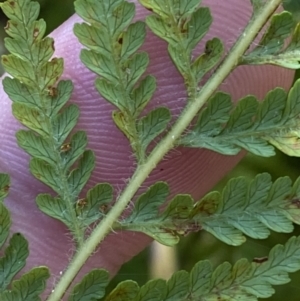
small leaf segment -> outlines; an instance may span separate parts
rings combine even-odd
[[[293,17],[296,22],[299,22],[300,20],[300,2],[297,0],[285,0],[287,1],[283,1],[282,6],[283,4],[284,9],[292,13]]]
[[[214,269],[208,260],[198,262],[189,273],[183,270],[177,272],[167,281],[160,279],[151,280],[140,288],[136,282],[128,280],[120,283],[111,293],[101,300],[106,301],[175,301],[194,301],[205,300],[216,301],[220,300],[233,301],[239,300],[256,301],[260,298],[268,298],[276,292],[271,286],[284,284],[290,281],[288,274],[300,270],[300,237],[293,237],[284,245],[277,245],[270,251],[269,256],[260,260],[254,259],[252,263],[245,259],[238,260],[233,266],[227,262],[223,263]],[[107,284],[107,272],[103,270],[95,270],[85,276],[81,283],[78,284],[74,296],[68,299],[70,301],[80,300],[91,301],[96,297],[104,295]],[[104,278],[103,282],[99,283],[97,294],[94,291],[96,281]],[[77,293],[82,299],[76,298]]]
[[[208,31],[212,22],[212,17],[208,7],[199,7],[201,0],[139,0],[139,2],[149,10],[154,13],[146,18],[146,23],[153,33],[168,43],[168,52],[178,70],[183,77],[187,88],[187,92],[189,100],[193,100],[197,97],[199,90],[199,84],[205,74],[211,70],[221,59],[223,52],[223,45],[220,39],[214,38],[206,42],[204,53],[194,58],[195,52],[195,48]]]
[[[299,60],[300,62],[300,24],[299,19],[296,23],[292,13],[285,11],[283,12],[272,16],[269,27],[266,31],[256,47],[241,57],[239,62],[240,66],[244,64],[248,65],[252,64],[256,65],[265,64],[270,64],[292,69],[299,69],[300,67]],[[286,41],[287,37],[289,39],[288,44]],[[297,5],[299,6],[299,1]]]
[[[71,95],[73,88],[72,82],[68,80],[57,81],[63,72],[63,60],[59,58],[51,58],[54,52],[53,39],[49,37],[43,38],[46,28],[45,20],[37,19],[39,12],[39,3],[28,0],[14,0],[2,3],[1,8],[9,19],[6,28],[6,32],[9,37],[5,38],[5,46],[11,54],[2,56],[2,63],[5,69],[13,78],[6,77],[3,81],[4,89],[13,102],[12,107],[13,115],[30,130],[19,130],[16,136],[19,146],[33,157],[30,163],[30,171],[39,180],[53,189],[59,195],[54,197],[49,194],[40,194],[36,200],[37,204],[42,211],[66,224],[74,236],[75,240],[79,246],[83,244],[85,227],[81,221],[81,217],[76,211],[76,205],[79,201],[79,195],[89,178],[95,165],[93,151],[85,150],[87,143],[87,137],[84,131],[77,131],[70,135],[76,124],[79,116],[79,108],[74,104],[66,105]],[[72,168],[76,161],[77,167]]]
[[[122,0],[76,0],[75,5],[75,10],[87,23],[75,24],[74,31],[80,42],[89,49],[83,49],[81,53],[81,60],[88,68],[100,76],[95,83],[97,90],[106,100],[118,108],[112,115],[114,122],[129,140],[138,162],[143,163],[147,156],[146,151],[151,141],[165,130],[171,117],[169,110],[164,107],[159,107],[151,111],[141,118],[140,115],[156,90],[156,82],[154,77],[150,75],[141,78],[149,63],[148,53],[144,52],[135,52],[143,45],[146,35],[145,24],[140,21],[131,23],[135,13],[135,5]]]
[[[22,234],[18,233],[14,233],[10,239],[8,245],[4,250],[3,255],[0,259],[0,301],[23,301],[27,300],[34,301],[39,301],[40,299],[39,295],[45,290],[46,285],[46,281],[50,276],[48,268],[43,266],[34,268],[27,273],[22,275],[18,280],[13,280],[26,264],[26,260],[29,254],[28,243]],[[3,247],[8,237],[11,224],[10,214],[7,208],[4,206],[3,201],[9,192],[10,182],[9,176],[6,174],[0,174],[0,249],[5,247]]]
[[[119,229],[142,232],[150,236],[162,244],[172,246],[179,242],[181,236],[204,229],[225,243],[236,246],[246,242],[245,235],[255,239],[266,239],[270,234],[270,230],[278,232],[289,233],[293,231],[293,222],[300,225],[300,177],[292,186],[290,178],[286,177],[280,178],[272,183],[270,174],[264,173],[257,176],[249,184],[244,176],[229,181],[222,193],[215,191],[209,193],[199,201],[195,202],[190,195],[176,195],[169,203],[165,209],[160,210],[165,203],[169,193],[168,185],[163,182],[158,182],[152,186],[143,194],[139,197],[130,216],[117,222],[113,228]]]
[[[208,102],[207,107],[200,112],[198,120],[192,129],[184,136],[179,140],[178,144],[190,147],[203,148],[209,149],[225,155],[234,155],[244,149],[256,155],[267,157],[275,155],[275,151],[274,146],[289,156],[300,156],[300,146],[299,141],[300,133],[299,129],[300,103],[300,80],[298,80],[291,89],[288,94],[281,88],[277,88],[269,92],[266,96],[263,102],[258,102],[254,96],[247,96],[239,101],[233,110],[233,104],[229,95],[221,92],[216,93]]]

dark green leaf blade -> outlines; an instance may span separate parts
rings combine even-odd
[[[9,234],[9,230],[11,225],[11,220],[9,212],[5,206],[4,207],[3,203],[0,203],[0,248],[2,247],[6,240]]]
[[[167,293],[164,298],[163,300],[165,301],[180,300],[184,300],[187,296],[189,281],[189,276],[188,272],[184,271],[179,271],[175,273],[174,273],[167,283]]]
[[[33,158],[30,162],[30,170],[33,175],[39,180],[50,187],[59,194],[64,190],[63,184],[60,180],[59,175],[57,169],[51,166],[47,163],[39,159],[35,158]]]
[[[151,30],[154,34],[160,37],[170,44],[173,45],[175,45],[176,41],[176,37],[173,35],[169,33],[168,24],[167,24],[159,17],[155,15],[151,15],[146,18],[146,23],[147,25]]]
[[[111,45],[109,38],[104,28],[103,27],[99,27],[91,26],[85,23],[79,24],[78,23],[74,25],[74,32],[81,44],[82,44],[88,48],[95,51],[100,53],[105,56],[110,56],[112,52]],[[75,1],[76,4],[79,1]]]
[[[26,240],[20,233],[15,233],[10,240],[9,245],[5,250],[5,256],[0,258],[0,291],[5,290],[12,280],[17,273],[25,266],[27,257],[29,256],[28,244]]]
[[[169,246],[172,246],[178,243],[179,239],[179,235],[175,229],[172,228],[176,227],[169,222],[174,216],[185,212],[185,206],[179,209],[180,213],[174,211],[173,205],[168,206],[168,213],[164,216],[159,216],[159,208],[165,201],[168,195],[169,191],[167,184],[163,182],[158,182],[153,185],[143,194],[139,197],[130,216],[125,219],[119,220],[119,224],[115,228],[127,229],[125,230],[142,232],[148,235],[162,244]],[[166,227],[162,222],[165,218]],[[173,204],[178,203],[176,200]]]
[[[63,202],[61,198],[57,197],[52,197],[51,195],[47,194],[40,194],[36,197],[36,201],[37,205],[41,211],[53,218],[57,219],[61,221],[72,231],[73,229],[73,223],[70,211],[68,209],[65,202]]]
[[[134,301],[147,301],[158,300],[162,300],[163,296],[166,295],[167,291],[166,281],[162,279],[156,279],[148,281],[145,285],[141,287]]]
[[[128,90],[131,90],[134,86],[138,80],[146,70],[148,66],[149,62],[149,58],[147,53],[145,52],[141,52],[135,54],[131,56],[131,58],[127,60],[126,65],[126,71],[127,75],[126,84]]]
[[[112,59],[110,55],[110,57],[103,56],[103,55],[92,50],[83,49],[81,52],[80,57],[81,60],[85,65],[88,68],[92,71],[110,81],[113,83],[117,83],[118,81],[117,73],[116,68]]]
[[[133,210],[130,216],[126,220],[127,223],[131,223],[135,221],[141,221],[150,220],[156,216],[157,216],[159,206],[161,206],[165,201],[169,193],[169,189],[168,185],[164,182],[158,182],[153,185],[144,193],[140,196],[136,202]]]
[[[171,118],[171,116],[170,112],[167,108],[161,107],[158,108],[153,110],[144,117],[139,120],[137,128],[142,147],[144,151],[145,151],[151,141],[165,130]]]
[[[99,299],[103,297],[105,293],[105,289],[109,282],[109,275],[107,271],[98,269],[94,269],[84,276],[80,283],[76,284],[73,289],[69,296],[68,301],[93,301]]]
[[[141,81],[137,87],[132,91],[131,96],[132,99],[134,104],[134,108],[133,110],[136,116],[138,116],[142,111],[148,103],[152,97],[156,89],[156,78],[150,75],[148,75],[142,80]]]
[[[135,300],[133,299],[137,296],[139,289],[139,287],[137,283],[133,281],[129,280],[119,283],[117,286],[105,299],[105,301],[122,301]]]
[[[212,22],[212,17],[210,13],[210,9],[207,7],[200,7],[194,12],[193,12],[190,20],[187,24],[188,31],[187,44],[187,49],[191,50],[195,49],[194,48],[203,37],[208,31]]]
[[[126,108],[125,103],[118,101],[123,98],[123,94],[121,88],[117,85],[116,84],[109,81],[104,78],[97,78],[95,82],[95,84],[96,88],[101,95],[108,101],[122,111]]]
[[[30,23],[36,20],[38,16],[40,11],[40,7],[38,3],[30,1],[31,0],[25,0],[20,3],[20,2],[12,2],[7,1],[2,4],[1,3],[1,8],[8,18],[14,21],[23,21],[26,25],[26,23]],[[24,35],[23,38],[26,38],[26,35]]]
[[[133,54],[141,47],[145,40],[146,32],[145,23],[140,21],[139,21],[129,25],[127,30],[122,36],[122,43],[121,58],[123,61],[127,59]]]
[[[287,95],[283,89],[278,88],[269,92],[264,100],[261,104],[259,108],[257,120],[252,127],[256,130],[267,129],[269,127],[276,126],[281,120],[286,103],[286,99]]]
[[[221,92],[217,92],[213,97],[208,103],[207,107],[200,113],[195,130],[198,134],[205,134],[208,136],[212,136],[216,135],[220,133],[222,128],[222,124],[228,121],[229,117],[229,113],[232,108],[232,104],[230,96],[228,94]]]
[[[191,196],[189,195],[178,194],[172,199],[164,211],[160,216],[160,218],[164,220],[167,219],[174,219],[178,221],[179,220],[189,219],[189,216],[191,211],[193,207],[194,202]]]
[[[115,8],[123,1],[121,0],[110,1],[106,1],[106,6],[104,1],[103,0],[95,2],[90,0],[76,0],[74,3],[75,8],[76,12],[82,19],[88,23],[92,24],[96,23],[97,27],[101,27],[101,24],[104,28],[105,27],[106,15],[108,12],[112,13]]]
[[[69,100],[72,94],[73,90],[73,84],[71,80],[60,80],[56,87],[52,87],[54,88],[54,94],[52,97],[50,94],[50,100],[52,104],[52,106],[49,110],[49,116],[53,116],[57,115],[62,108]]]
[[[61,145],[69,135],[72,130],[76,124],[78,120],[80,111],[79,110],[78,106],[74,104],[72,104],[67,107],[59,114],[54,118],[53,119],[53,126],[54,124],[53,133],[53,137],[57,142],[58,145]]]
[[[47,136],[48,133],[47,126],[45,119],[45,115],[44,117],[39,110],[31,107],[22,103],[13,103],[12,106],[12,110],[14,117],[18,120],[24,125],[42,136]]]
[[[139,0],[140,3],[145,7],[152,12],[154,12],[159,15],[163,18],[169,17],[170,13],[169,8],[170,8],[170,4],[168,2],[159,0],[155,0],[151,1],[147,0]],[[173,1],[172,5],[174,3]]]
[[[213,38],[215,39],[210,40],[206,43],[205,50],[204,54],[201,55],[193,61],[191,67],[197,81],[198,82],[202,79],[204,75],[214,67],[220,60],[222,56],[224,49],[224,47],[222,43],[218,38]]]
[[[27,41],[8,38],[5,39],[5,45],[8,51],[12,54],[18,57],[23,60],[28,61],[34,60],[33,61],[35,65],[37,65],[44,62],[49,60],[53,54],[53,39],[48,37],[41,41],[37,44],[33,44],[29,49],[28,45],[29,46]],[[44,22],[43,19],[42,22]]]
[[[103,217],[109,209],[109,204],[111,204],[113,197],[113,190],[112,186],[106,183],[97,184],[97,185],[88,191],[86,199],[84,200],[84,204],[77,204],[77,212],[81,219],[83,223],[87,226]]]
[[[245,237],[240,230],[237,229],[227,223],[223,221],[217,221],[213,219],[213,220],[204,221],[203,224],[203,229],[215,236],[218,239],[229,245],[238,246],[244,243],[245,243],[246,239]]]
[[[33,69],[30,63],[24,61],[12,55],[3,55],[1,60],[4,68],[6,72],[10,74],[15,78],[29,86],[35,86],[36,84],[36,77]]]
[[[283,0],[283,5],[284,9],[292,13],[294,20],[299,22],[300,20],[300,4],[298,0],[285,0],[284,2]]]
[[[8,194],[10,186],[10,178],[8,174],[6,174],[0,173],[0,202],[3,201],[3,200]]]
[[[83,131],[78,131],[70,138],[70,142],[66,144],[67,149],[64,152],[63,146],[65,145],[62,145],[61,150],[61,157],[63,165],[65,169],[66,170],[70,169],[72,165],[76,162],[79,157],[82,156],[86,148],[88,142],[86,133]]]
[[[41,100],[38,93],[33,89],[21,83],[16,79],[7,77],[3,79],[3,86],[5,91],[9,96],[11,100],[18,103],[23,105],[32,107],[32,109],[36,108],[42,109]],[[60,81],[54,89],[56,95],[50,96],[45,96],[45,102],[52,103],[52,107],[49,107],[49,115],[56,115],[60,110],[66,103],[70,98],[73,89],[73,85],[71,81],[65,80],[67,81]]]
[[[72,188],[72,195],[76,197],[76,195],[77,197],[89,179],[93,170],[95,166],[95,158],[94,153],[90,150],[88,150],[83,153],[83,155],[80,159],[78,165],[78,167],[72,171],[68,179],[68,183],[70,188]]]
[[[189,289],[190,293],[193,297],[194,298],[200,297],[206,295],[210,290],[212,286],[211,283],[212,272],[213,274],[212,266],[210,262],[206,260],[207,261],[201,261],[195,264],[193,268],[190,273],[189,285]]]
[[[50,276],[48,268],[44,267],[38,267],[33,269],[22,276],[20,279],[13,282],[11,291],[5,291],[4,293],[0,294],[1,300],[6,301],[41,301],[41,298],[39,296],[44,290],[46,286],[46,281]]]
[[[22,148],[29,154],[33,157],[35,157],[44,161],[50,164],[51,165],[55,166],[57,159],[54,153],[49,151],[53,146],[50,140],[37,135],[32,132],[33,131],[19,130],[16,135],[17,137],[18,145]]]
[[[226,127],[222,132],[222,134],[231,133],[244,129],[249,129],[251,125],[256,111],[257,111],[258,107],[258,103],[255,97],[253,96],[247,96],[239,101],[232,114],[231,114]]]

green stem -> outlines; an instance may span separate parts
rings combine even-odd
[[[152,171],[162,159],[174,146],[176,140],[189,125],[197,113],[224,80],[237,65],[239,57],[243,55],[258,33],[270,16],[278,7],[281,3],[281,0],[269,0],[259,14],[255,15],[233,47],[224,62],[216,72],[203,87],[195,101],[189,103],[178,120],[167,135],[160,142],[151,153],[144,164],[139,166],[134,173],[127,187],[126,187],[114,206],[107,215],[98,225],[75,255],[73,259],[54,290],[46,301],[59,301],[65,293],[67,289],[88,258],[94,251],[98,245],[106,236],[110,231],[115,222],[123,212],[137,191]]]

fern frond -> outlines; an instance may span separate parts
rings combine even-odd
[[[16,135],[19,146],[33,157],[30,164],[30,169],[33,175],[45,184],[51,187],[59,196],[54,198],[50,195],[41,195],[37,197],[37,203],[40,209],[47,214],[64,222],[74,235],[75,240],[80,246],[83,242],[85,229],[76,213],[76,203],[83,187],[89,178],[94,167],[94,154],[90,151],[86,151],[87,139],[86,134],[81,131],[72,133],[79,117],[79,108],[74,104],[66,105],[71,95],[73,88],[72,81],[58,81],[63,71],[63,60],[59,58],[51,58],[54,52],[53,39],[49,37],[44,37],[46,26],[44,19],[37,20],[39,12],[39,4],[28,0],[18,0],[14,1],[7,1],[1,4],[2,9],[9,19],[6,31],[9,37],[5,38],[5,45],[11,54],[2,56],[2,61],[4,68],[13,78],[6,77],[3,81],[4,89],[13,102],[12,107],[14,116],[30,130],[20,130]],[[63,211],[57,210],[57,201],[52,202],[53,199],[60,200]],[[72,166],[79,159],[79,163],[75,170]]]
[[[291,180],[287,177],[280,178],[272,183],[270,174],[264,173],[255,177],[249,184],[244,176],[230,180],[224,189],[222,194],[216,191],[208,193],[205,197],[195,203],[190,195],[176,195],[162,211],[161,208],[165,203],[169,193],[168,185],[163,182],[159,182],[150,187],[147,191],[139,197],[132,212],[127,218],[119,220],[115,225],[115,229],[119,229],[142,232],[150,236],[161,243],[170,246],[175,245],[183,235],[204,229],[212,234],[220,240],[231,245],[239,245],[246,241],[245,235],[257,239],[264,239],[270,235],[270,231],[289,233],[293,231],[293,223],[300,224],[300,209],[298,205],[298,200],[300,196],[300,177],[292,187]]]
[[[143,117],[139,116],[151,98],[156,88],[155,78],[149,75],[141,79],[149,63],[148,53],[142,52],[136,52],[144,43],[146,32],[144,23],[140,21],[131,23],[135,13],[135,4],[122,0],[103,0],[99,1],[89,0],[76,0],[75,5],[76,12],[88,23],[75,24],[74,31],[80,42],[89,49],[81,50],[81,59],[86,66],[101,77],[96,80],[95,85],[100,94],[109,102],[119,109],[111,115],[117,127],[122,131],[129,141],[139,164],[146,159],[148,146],[157,136],[165,130],[171,117],[168,108],[162,107],[153,110]]]
[[[209,8],[205,7],[199,7],[201,0],[183,0],[179,1],[175,0],[156,0],[152,1],[142,0],[138,1],[149,10],[154,13],[146,18],[146,23],[153,32],[155,34],[168,43],[168,51],[176,67],[183,77],[187,88],[187,92],[189,100],[194,100],[198,93],[199,87],[199,83],[206,73],[210,71],[220,60],[224,51],[222,42],[217,38],[212,39],[206,43],[204,53],[194,58],[193,51],[201,39],[205,36],[209,29],[212,22],[212,17]]]
[[[300,52],[299,48],[300,44],[300,22],[295,24],[292,13],[286,11],[272,16],[269,27],[258,44],[253,50],[241,57],[239,64],[253,64],[257,65],[262,64],[271,64],[293,69],[299,69],[300,67],[299,60],[300,62]],[[287,38],[291,38],[287,46],[285,42]]]
[[[39,295],[45,290],[45,282],[50,276],[48,268],[44,267],[38,267],[33,269],[28,273],[23,275],[17,280],[13,280],[26,264],[26,260],[29,255],[28,243],[22,234],[18,233],[13,234],[9,241],[8,245],[5,250],[3,246],[9,234],[11,223],[10,213],[3,203],[3,200],[8,193],[10,182],[8,174],[0,174],[0,247],[4,249],[3,256],[0,259],[0,301],[11,301],[40,300]]]
[[[299,128],[300,104],[300,80],[298,80],[291,89],[288,95],[283,89],[277,88],[269,92],[263,102],[258,102],[254,96],[248,96],[240,100],[233,110],[233,104],[229,95],[221,92],[216,93],[209,101],[206,108],[200,112],[198,120],[195,126],[184,136],[180,139],[178,144],[191,147],[207,148],[225,155],[234,155],[244,149],[256,155],[268,157],[276,154],[273,145],[286,154],[292,156],[300,156],[300,147],[298,139],[300,136]]]
[[[103,299],[105,301],[149,301],[147,300],[156,301],[194,301],[205,300],[216,301],[221,300],[232,301],[239,300],[256,301],[260,298],[268,298],[273,295],[275,291],[272,286],[285,284],[290,281],[288,274],[300,270],[300,237],[293,237],[284,245],[276,245],[262,262],[250,262],[246,259],[240,259],[233,266],[227,262],[223,263],[214,269],[209,261],[206,260],[196,263],[190,273],[184,270],[174,273],[172,277],[167,281],[160,279],[150,280],[140,288],[136,282],[129,280],[119,283],[116,288]],[[108,276],[104,270],[95,270],[85,276],[83,280],[76,286],[81,289],[75,292],[84,297],[80,300],[88,301],[93,301],[94,292],[89,298],[88,293],[94,290],[95,276],[96,272],[99,278]],[[97,290],[100,296],[104,295],[105,289],[107,282],[105,278],[99,290]],[[79,300],[71,295],[68,301]]]

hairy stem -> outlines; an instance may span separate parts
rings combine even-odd
[[[58,283],[56,287],[47,300],[50,301],[59,301],[62,297],[77,274],[98,245],[111,230],[114,223],[119,217],[142,184],[151,172],[168,152],[174,147],[176,139],[180,137],[183,132],[189,125],[197,113],[209,98],[230,73],[238,64],[239,57],[243,55],[260,30],[272,14],[278,7],[281,3],[281,0],[270,0],[260,12],[252,18],[240,37],[230,51],[229,54],[220,67],[204,86],[195,101],[189,102],[185,110],[169,132],[160,142],[157,146],[151,153],[143,165],[140,165],[136,170],[127,186],[122,193],[114,206],[107,215],[95,229],[91,234],[82,247],[78,251],[64,274]]]

